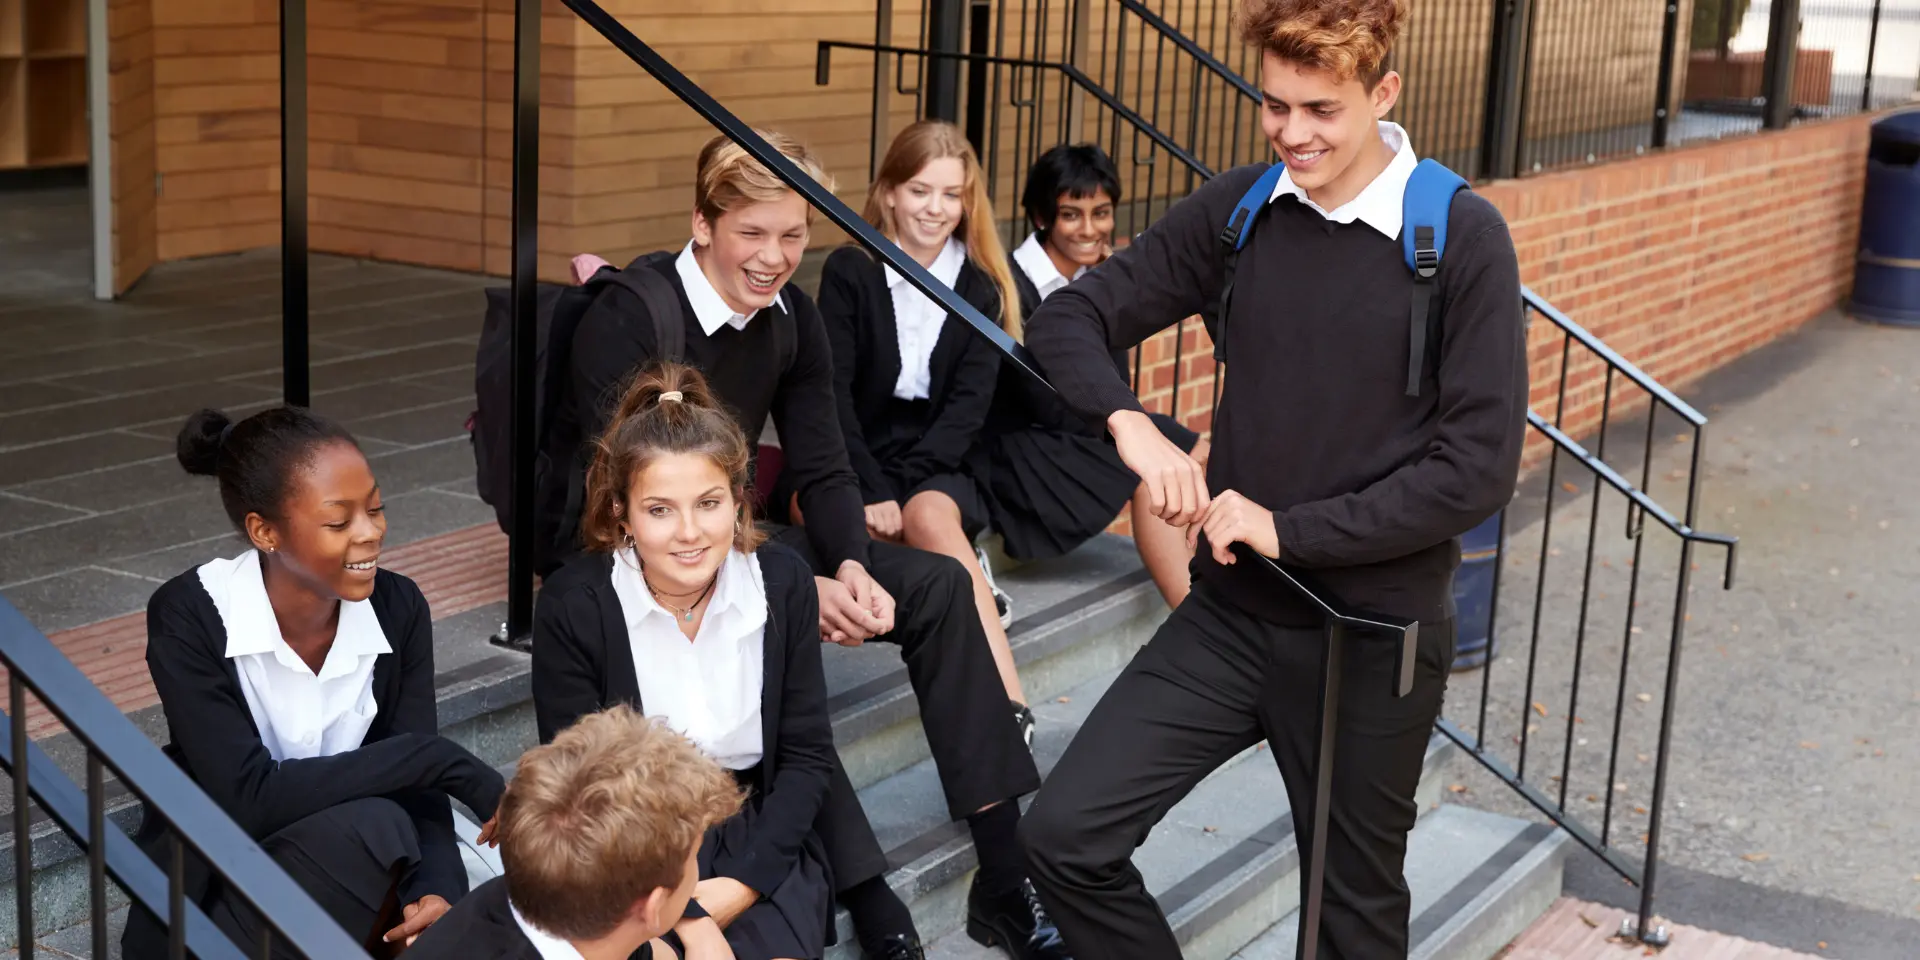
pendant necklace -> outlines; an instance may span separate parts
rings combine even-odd
[[[715,575],[703,589],[692,603],[683,608],[677,607],[663,599],[663,595],[648,582],[647,585],[656,602],[685,622],[689,622],[693,619],[695,611],[717,584],[718,570]]]

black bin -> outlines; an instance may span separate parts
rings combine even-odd
[[[1886,117],[1872,126],[1855,282],[1847,310],[1858,318],[1889,324],[1920,326],[1920,110],[1908,110]]]

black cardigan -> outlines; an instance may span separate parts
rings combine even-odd
[[[753,789],[763,798],[752,847],[745,855],[722,858],[714,864],[715,874],[735,879],[761,894],[769,894],[787,877],[823,803],[836,758],[827,708],[818,626],[818,599],[813,573],[804,560],[789,548],[771,544],[757,550],[770,608],[765,628],[762,709],[763,757]],[[544,584],[537,601],[533,629],[532,687],[539,735],[543,744],[583,716],[620,702],[644,712],[624,611],[611,583],[612,559],[603,553],[576,557]],[[704,915],[695,907],[688,915]]]
[[[819,306],[832,345],[835,393],[839,404],[839,421],[849,456],[867,502],[900,501],[927,477],[957,469],[974,449],[989,414],[1000,366],[998,349],[959,320],[946,318],[931,357],[929,399],[933,407],[933,421],[910,453],[887,464],[879,463],[865,437],[886,427],[886,416],[901,369],[897,323],[883,265],[857,246],[843,246],[830,255],[822,272]],[[961,266],[955,292],[991,319],[1000,319],[999,290],[970,260]]]
[[[423,861],[399,891],[406,904],[432,893],[455,903],[467,892],[467,879],[446,796],[458,798],[483,819],[491,818],[506,786],[500,773],[437,732],[431,620],[425,598],[411,579],[385,570],[377,572],[371,606],[393,652],[377,657],[371,681],[378,711],[359,748],[330,756],[275,762],[262,741],[245,699],[234,662],[225,656],[227,633],[221,616],[193,569],[161,585],[149,601],[147,663],[173,738],[165,751],[256,841],[330,806],[368,797],[390,797],[408,811],[417,830]],[[148,817],[141,831],[142,845],[155,857],[164,850],[165,827],[159,817]]]
[[[409,960],[541,960],[540,954],[513,918],[506,877],[501,876],[484,883],[427,930],[405,953]],[[641,947],[629,960],[652,960],[651,944]]]

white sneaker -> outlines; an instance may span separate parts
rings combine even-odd
[[[1003,629],[1010,628],[1013,618],[1010,597],[996,584],[987,552],[983,547],[976,547],[977,557],[985,579],[993,596]]]

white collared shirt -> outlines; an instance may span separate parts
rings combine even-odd
[[[1390,239],[1398,239],[1402,226],[1404,195],[1407,184],[1418,163],[1405,130],[1395,123],[1380,120],[1377,124],[1380,139],[1396,152],[1388,166],[1353,199],[1329,212],[1310,199],[1305,190],[1293,182],[1290,171],[1283,172],[1269,202],[1288,194],[1294,195],[1304,205],[1330,220],[1341,223],[1366,222]]]
[[[1086,273],[1088,268],[1084,265],[1078,266],[1071,278],[1062,275],[1042,244],[1038,232],[1032,234],[1013,252],[1013,259],[1034,285],[1042,301]]]
[[[676,618],[653,598],[632,551],[622,550],[613,559],[612,583],[625,619],[644,713],[686,736],[723,767],[740,771],[758,764],[763,757],[762,710],[764,631],[769,609],[758,557],[730,549],[720,569],[702,622],[692,642],[681,632]]]
[[[675,268],[700,327],[706,335],[712,336],[723,326],[731,326],[737,330],[743,330],[753,315],[736,313],[725,301],[705,275],[694,254],[695,244],[691,239],[675,261]],[[783,291],[776,296],[775,303],[784,312],[788,312]]]
[[[931,359],[947,316],[943,308],[923,294],[889,266],[883,269],[892,301],[900,352],[901,368],[893,392],[894,397],[905,400],[926,399],[931,395]],[[956,285],[959,273],[966,260],[966,245],[952,235],[928,269],[935,279],[950,288]]]
[[[378,711],[371,680],[377,658],[392,651],[369,601],[341,601],[334,640],[317,675],[284,640],[265,588],[258,551],[250,550],[238,557],[211,561],[198,568],[197,575],[219,613],[227,634],[225,657],[234,661],[243,695],[263,743],[275,762],[335,755],[359,748]]]
[[[516,924],[542,960],[584,960],[583,955],[567,940],[550,935],[531,924],[518,910],[509,897],[509,906],[512,917]]]

